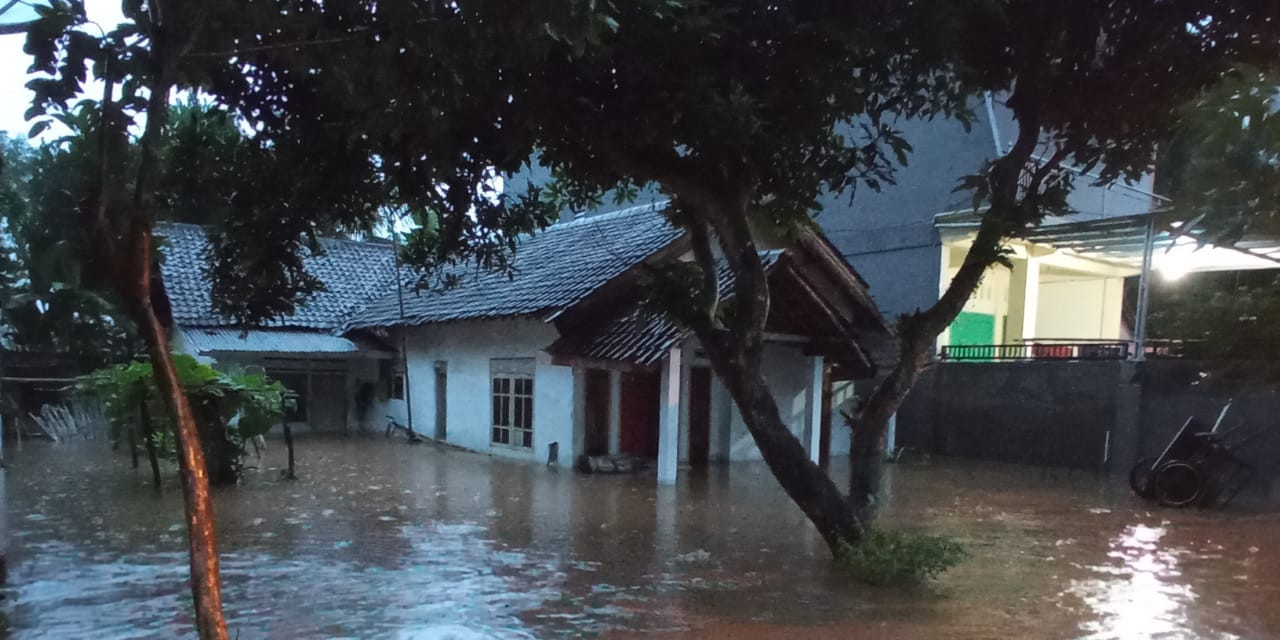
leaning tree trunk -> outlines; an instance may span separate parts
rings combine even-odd
[[[988,211],[963,264],[938,302],[927,310],[904,317],[899,326],[899,360],[886,378],[876,388],[851,423],[849,502],[857,520],[867,524],[873,522],[878,510],[884,461],[888,453],[886,449],[888,425],[918,379],[932,361],[933,348],[938,336],[955,320],[972,294],[978,287],[987,269],[997,263],[1004,234],[1001,211],[994,209]]]
[[[777,405],[759,368],[759,355],[736,357],[719,348],[706,348],[706,340],[701,340],[714,370],[729,391],[749,432],[774,476],[787,494],[819,531],[833,555],[839,553],[842,544],[856,542],[863,533],[862,526],[837,486],[819,466],[811,460],[801,444],[782,421]]]
[[[140,270],[134,302],[134,318],[145,339],[158,390],[173,420],[188,531],[192,593],[196,606],[197,629],[200,640],[227,640],[228,634],[222,610],[214,514],[208,475],[200,437],[190,404],[178,376],[170,348],[169,323],[160,320],[152,303],[150,269],[150,229],[134,230],[135,268]]]
[[[97,182],[82,211],[87,249],[95,265],[108,271],[112,287],[124,300],[145,341],[157,387],[173,422],[188,531],[192,593],[194,600],[198,637],[202,640],[228,640],[228,633],[222,609],[214,515],[204,454],[191,406],[179,379],[170,348],[171,311],[160,278],[153,276],[152,233],[154,206],[152,188],[157,167],[157,148],[167,117],[173,63],[166,58],[168,45],[158,22],[157,7],[152,4],[151,79],[144,130],[139,142],[140,156],[131,202],[108,204],[105,187],[109,168],[108,139],[123,132],[111,102],[112,81],[105,81]]]
[[[727,388],[765,461],[785,492],[815,526],[833,554],[837,556],[843,545],[858,541],[864,529],[836,484],[808,455],[803,446],[782,421],[777,404],[762,373],[764,334],[770,303],[767,276],[746,222],[745,204],[740,210],[721,217],[715,228],[717,238],[734,275],[734,314],[728,330],[716,328],[715,299],[719,296],[714,257],[711,251],[706,229],[695,224],[693,230],[694,252],[704,275],[704,287],[707,301],[704,320],[695,324],[694,330],[717,375]]]
[[[1034,108],[1024,106],[1016,110],[1019,131],[1015,143],[1008,153],[993,164],[989,174],[990,206],[984,213],[977,233],[960,268],[936,303],[927,310],[904,317],[899,326],[899,362],[872,394],[852,422],[851,463],[849,502],[858,521],[869,525],[877,514],[888,424],[921,374],[930,365],[936,340],[956,318],[979,286],[986,271],[1001,261],[1004,241],[1039,221],[1039,193],[1044,180],[1058,169],[1064,157],[1062,149],[1031,171],[1027,168],[1040,141],[1039,118]],[[1035,88],[1034,74],[1019,82],[1018,92],[1034,93]]]

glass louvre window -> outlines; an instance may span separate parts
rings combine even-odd
[[[493,360],[491,366],[492,426],[491,439],[493,443],[523,448],[533,448],[533,359]]]

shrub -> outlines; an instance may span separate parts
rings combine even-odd
[[[871,529],[859,541],[851,543],[843,542],[837,555],[837,561],[861,581],[876,585],[910,585],[923,583],[933,578],[967,558],[968,554],[960,544],[946,537],[914,533]]]
[[[284,387],[259,375],[229,374],[220,372],[188,355],[174,355],[175,368],[189,399],[206,459],[210,480],[214,484],[235,484],[242,470],[241,460],[246,443],[252,438],[265,433],[281,419],[285,406]],[[172,455],[172,429],[164,402],[156,388],[150,363],[139,361],[101,369],[81,379],[78,389],[100,399],[104,404],[114,437],[118,438],[129,429],[137,430],[137,439],[154,438],[161,453]]]

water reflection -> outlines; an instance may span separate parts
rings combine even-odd
[[[1069,591],[1078,596],[1097,613],[1097,618],[1081,625],[1089,634],[1086,638],[1192,638],[1197,636],[1188,629],[1186,608],[1194,603],[1196,596],[1191,585],[1178,582],[1181,575],[1178,565],[1179,550],[1162,547],[1161,540],[1167,533],[1166,529],[1138,524],[1127,527],[1112,540],[1107,563],[1090,568],[1104,577],[1076,581]]]
[[[779,638],[1203,637],[1269,637],[1280,635],[1280,612],[1268,604],[1280,591],[1280,556],[1268,546],[1280,519],[1268,512],[1239,515],[1169,512],[1164,523],[1096,477],[955,462],[894,467],[894,495],[884,515],[889,526],[927,528],[963,538],[975,557],[926,592],[865,588],[832,568],[820,539],[760,464],[718,467],[673,487],[658,487],[650,476],[588,476],[453,451],[354,439],[300,441],[301,480],[278,481],[279,447],[270,450],[258,477],[216,496],[229,622],[240,638],[388,637],[393,638],[571,638],[666,634],[678,637]],[[101,637],[172,638],[192,630],[180,496],[174,476],[158,496],[147,487],[149,473],[130,471],[124,458],[92,445],[33,446],[10,462],[8,516],[11,529],[10,635],[25,638]]]

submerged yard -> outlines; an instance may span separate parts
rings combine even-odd
[[[238,638],[391,637],[395,638],[692,637],[757,638],[1280,638],[1280,550],[1274,539],[1280,515],[1261,505],[1242,505],[1224,513],[1153,509],[1093,475],[954,461],[916,461],[893,467],[887,521],[891,526],[927,528],[963,539],[973,557],[925,591],[865,587],[834,569],[820,540],[759,463],[736,464],[659,489],[651,476],[587,476],[462,452],[355,438],[299,441],[300,481],[278,480],[285,450],[276,442],[245,485],[216,494],[228,621]],[[6,475],[9,581],[2,613],[11,638],[104,637],[171,638],[193,629],[181,502],[175,476],[158,496],[150,490],[148,471],[129,469],[126,454],[92,444],[30,446],[10,453]]]

